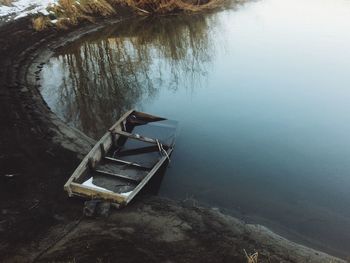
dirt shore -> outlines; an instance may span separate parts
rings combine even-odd
[[[107,218],[89,219],[82,217],[82,200],[68,199],[63,190],[63,185],[83,155],[90,149],[94,142],[82,133],[67,126],[52,113],[41,97],[38,84],[40,70],[55,49],[88,33],[99,29],[107,23],[116,23],[118,19],[92,25],[84,25],[71,31],[57,31],[53,29],[43,32],[34,32],[31,27],[30,18],[26,18],[0,26],[0,209],[0,262],[7,262],[198,262],[246,262],[243,248],[249,253],[259,251],[259,262],[342,262],[341,260],[288,241],[272,233],[264,227],[245,224],[216,210],[196,207],[189,201],[180,203],[155,197],[144,198],[137,200],[126,209],[114,212]],[[131,15],[125,12],[125,19]]]

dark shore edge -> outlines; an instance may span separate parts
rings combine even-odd
[[[42,32],[33,31],[30,18],[25,18],[0,26],[0,150],[0,199],[1,205],[0,232],[2,236],[0,243],[0,258],[2,262],[30,262],[34,261],[49,262],[97,262],[100,256],[106,262],[117,257],[123,262],[198,262],[246,262],[243,249],[250,253],[256,250],[259,254],[260,262],[346,262],[339,259],[289,241],[258,225],[245,224],[237,219],[223,214],[216,210],[198,207],[188,202],[181,203],[157,197],[150,197],[136,202],[126,209],[115,212],[107,219],[90,220],[81,218],[82,204],[81,200],[68,199],[63,191],[63,184],[79,162],[82,156],[88,152],[94,141],[79,131],[68,126],[53,114],[40,95],[38,83],[41,68],[57,48],[104,27],[133,17],[132,13],[126,10],[118,18],[98,21],[94,24],[83,24],[68,31],[59,31],[52,28]]]

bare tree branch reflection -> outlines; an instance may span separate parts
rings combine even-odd
[[[167,88],[175,91],[179,88],[192,88],[202,81],[206,74],[207,65],[210,61],[213,50],[208,35],[208,26],[211,16],[183,16],[161,17],[128,21],[115,25],[95,34],[87,36],[58,51],[56,57],[52,58],[47,67],[52,68],[43,71],[43,81],[42,86],[56,96],[57,100],[52,102],[51,108],[66,121],[91,136],[96,138],[125,111],[136,106],[143,100],[153,98],[161,88]],[[61,85],[46,85],[51,73],[59,76]]]

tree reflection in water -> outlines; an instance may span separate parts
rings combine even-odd
[[[44,68],[42,78],[42,93],[52,110],[70,124],[76,127],[92,137],[97,138],[125,111],[136,106],[143,100],[152,99],[161,87],[175,90],[179,87],[183,88],[192,87],[194,83],[198,84],[205,74],[212,52],[208,34],[208,25],[212,16],[197,16],[176,16],[128,21],[115,25],[97,33],[85,37],[59,50],[56,54]]]

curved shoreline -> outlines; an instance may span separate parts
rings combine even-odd
[[[0,102],[1,152],[0,165],[2,218],[1,229],[5,237],[0,244],[0,250],[6,261],[30,261],[35,258],[39,251],[31,245],[39,243],[43,250],[48,240],[55,240],[57,233],[64,230],[66,225],[75,224],[75,220],[80,217],[82,203],[76,200],[68,200],[63,191],[63,183],[74,168],[80,157],[86,153],[94,142],[82,133],[64,124],[47,106],[40,95],[38,83],[40,71],[43,65],[50,57],[55,49],[101,28],[105,25],[119,22],[122,17],[95,25],[82,26],[69,32],[52,30],[43,32],[31,31],[29,17],[0,27],[1,42],[0,56],[3,60],[0,70]],[[64,257],[68,260],[83,247],[77,246],[71,250],[67,248],[72,240],[76,240],[85,233],[87,228],[95,230],[91,239],[99,248],[100,240],[122,239],[131,241],[126,249],[120,245],[105,248],[114,250],[121,247],[130,252],[142,250],[148,251],[147,256],[163,259],[164,255],[156,252],[159,240],[168,244],[162,249],[171,256],[174,249],[180,253],[190,247],[191,254],[186,260],[195,262],[204,246],[207,250],[207,262],[222,262],[221,259],[244,261],[243,248],[250,252],[257,249],[263,259],[290,262],[343,262],[340,260],[289,241],[275,234],[263,226],[245,224],[235,218],[224,215],[216,211],[154,197],[137,203],[126,209],[112,214],[110,218],[96,221],[85,220],[70,234],[59,242],[40,259],[55,260]],[[2,176],[9,173],[18,174],[13,178],[6,178]],[[90,253],[103,253],[103,248],[90,251]],[[219,259],[216,245],[223,250]],[[150,243],[146,246],[138,239],[142,238]],[[136,229],[148,229],[140,234]],[[124,224],[123,229],[119,225],[120,221]],[[161,237],[154,241],[153,236]],[[38,221],[42,223],[33,228]],[[108,232],[104,227],[108,223]],[[159,225],[152,225],[155,220]],[[174,217],[177,224],[172,223]],[[149,221],[143,221],[148,217]]]

